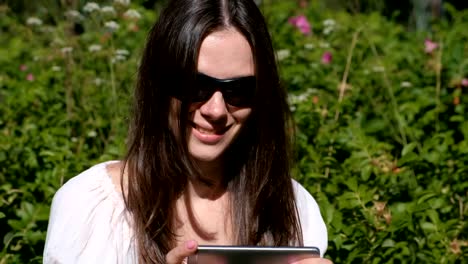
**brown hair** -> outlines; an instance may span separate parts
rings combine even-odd
[[[124,197],[126,205],[133,218],[139,258],[140,262],[164,263],[166,254],[174,247],[176,239],[174,225],[176,200],[185,192],[189,177],[201,177],[188,154],[185,132],[189,103],[182,103],[180,110],[176,113],[179,123],[178,135],[173,135],[169,123],[171,112],[171,90],[176,85],[180,85],[190,94],[192,77],[196,72],[198,53],[202,40],[212,32],[225,28],[232,27],[239,31],[248,41],[253,52],[257,88],[251,114],[240,135],[224,154],[227,160],[225,178],[227,189],[230,194],[234,242],[240,245],[302,245],[302,233],[296,207],[290,173],[291,159],[290,143],[291,117],[284,90],[280,85],[274,53],[263,15],[252,0],[174,0],[169,2],[150,32],[141,61],[135,94],[132,123],[129,133],[128,152],[125,161],[128,173],[128,190]]]

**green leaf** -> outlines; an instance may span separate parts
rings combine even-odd
[[[395,241],[394,241],[391,239],[385,239],[383,243],[382,242],[382,247],[394,247],[395,245]]]
[[[419,197],[418,201],[417,199],[417,204],[420,204],[425,202],[429,199],[436,196],[438,194],[431,192],[429,193],[427,193]]]
[[[408,153],[412,153],[412,151],[416,148],[417,144],[416,142],[412,142],[408,144],[403,147],[401,154],[402,157],[405,157]]]
[[[3,238],[3,243],[4,245],[8,245],[15,236],[16,236],[15,233],[11,232],[8,232]]]
[[[437,230],[436,224],[435,226],[433,223],[429,222],[423,222],[422,224],[421,222],[421,227],[424,231],[429,232],[433,232]]]
[[[358,191],[358,184],[356,178],[351,178],[346,182],[345,183],[351,191],[356,192]]]
[[[398,166],[401,167],[402,167],[407,164],[411,164],[413,162],[420,160],[420,156],[419,156],[413,152],[407,152],[402,158],[398,160]]]
[[[361,178],[363,181],[367,181],[369,178],[372,172],[373,168],[370,166],[364,166],[361,170]]]
[[[435,210],[428,210],[427,213],[428,216],[435,225],[439,225],[440,223],[439,215],[437,211]]]

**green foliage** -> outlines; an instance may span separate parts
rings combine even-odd
[[[468,77],[468,33],[464,28],[468,25],[467,12],[452,12],[453,22],[433,25],[433,32],[410,32],[376,14],[351,16],[345,13],[326,12],[315,6],[300,11],[293,3],[284,2],[275,6],[268,6],[266,11],[273,29],[273,37],[276,41],[284,84],[289,88],[298,131],[298,159],[297,178],[304,183],[317,199],[329,229],[329,256],[337,263],[460,263],[468,257],[467,245],[468,185],[467,131],[468,121],[465,111],[468,101],[468,87],[462,85],[462,79]],[[303,35],[287,22],[288,18],[299,14],[307,16],[314,32],[309,35]],[[424,42],[427,37],[438,43],[438,48],[431,52],[425,52]],[[334,57],[330,63],[321,61],[326,51]]]
[[[134,6],[141,15],[140,20],[124,14],[130,8],[109,2],[114,11],[103,12],[103,8],[92,12],[67,13],[55,18],[59,23],[53,25],[32,20],[22,20],[3,8],[0,23],[0,69],[0,175],[0,232],[1,242],[0,263],[12,263],[41,262],[51,200],[56,190],[68,179],[99,161],[119,158],[124,152],[125,135],[128,124],[129,104],[137,70],[137,63],[146,35],[146,31],[154,20],[154,13]],[[120,26],[116,31],[105,24],[109,21],[114,21]]]
[[[359,15],[327,11],[316,3],[300,9],[295,1],[265,1],[262,7],[269,24],[277,51],[283,83],[288,89],[297,128],[297,165],[294,175],[317,199],[329,230],[329,248],[326,255],[336,263],[461,263],[468,258],[468,229],[466,219],[468,215],[468,119],[465,112],[468,104],[468,89],[461,80],[468,78],[468,14],[446,6],[452,20],[432,25],[432,32],[411,32],[377,14]],[[137,64],[147,31],[155,18],[154,12],[145,10],[133,3],[131,8],[109,2],[116,12],[84,12],[81,5],[79,14],[43,14],[49,19],[41,25],[34,25],[0,7],[0,149],[0,236],[1,240],[0,263],[41,262],[51,200],[56,190],[68,179],[97,162],[119,158],[123,154],[130,99],[137,69]],[[289,17],[304,14],[312,26],[312,34],[304,35],[288,22]],[[130,8],[136,9],[141,15],[141,19],[131,19],[123,15]],[[432,52],[425,52],[425,38],[439,44]],[[115,31],[111,30],[105,23],[112,20],[121,26]],[[332,60],[323,57],[327,53]]]

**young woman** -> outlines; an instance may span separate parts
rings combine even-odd
[[[290,177],[291,162],[290,142],[293,137],[285,90],[280,85],[274,53],[264,19],[253,0],[172,0],[162,13],[150,33],[141,62],[135,94],[132,124],[129,131],[128,152],[123,160],[98,164],[67,182],[55,195],[52,206],[43,263],[161,263],[180,264],[202,244],[230,245],[315,246],[324,254],[327,246],[327,231],[316,202],[304,188]],[[323,259],[309,259],[300,263],[331,263]]]

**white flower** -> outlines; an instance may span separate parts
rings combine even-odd
[[[336,23],[335,20],[331,19],[327,19],[322,22],[322,23],[324,27],[323,29],[323,33],[324,35],[328,35],[332,32],[334,31]]]
[[[78,141],[78,138],[74,137],[73,138],[72,136],[71,141],[74,143]]]
[[[111,6],[105,6],[101,8],[100,11],[102,14],[109,15],[115,15],[116,13],[115,9]]]
[[[377,72],[384,72],[385,70],[386,69],[382,66],[374,66],[372,69],[372,71]]]
[[[333,28],[329,27],[325,27],[323,30],[323,34],[325,35],[329,35],[333,30]]]
[[[125,15],[123,16],[130,19],[137,20],[141,18],[141,17],[140,13],[136,10],[132,9],[127,10],[123,15]]]
[[[113,63],[113,64],[121,61],[125,61],[126,60],[126,56],[121,55],[117,54],[111,59],[111,63]]]
[[[119,25],[119,24],[114,21],[109,21],[105,22],[105,27],[112,31],[114,31],[118,30],[120,26]]]
[[[117,49],[115,52],[116,55],[124,56],[128,56],[129,55],[129,51],[125,49]]]
[[[289,104],[294,105],[307,101],[310,96],[316,92],[314,89],[310,88],[307,89],[307,90],[302,93],[298,94],[289,94],[288,97]]]
[[[27,25],[34,26],[39,26],[43,24],[42,20],[36,17],[29,17],[26,22]]]
[[[320,44],[319,42],[319,47],[322,48],[324,48],[325,49],[330,47],[330,44],[326,42],[321,42]]]
[[[115,52],[114,57],[111,59],[111,63],[115,63],[117,62],[124,61],[126,60],[128,55],[129,55],[129,51],[124,49],[117,49]]]
[[[304,46],[305,49],[310,50],[314,49],[315,47],[316,46],[312,43],[306,43]]]
[[[83,20],[84,19],[80,12],[79,12],[75,10],[67,10],[69,11],[65,12],[65,16],[70,19],[72,20],[79,21]]]
[[[114,3],[124,6],[128,6],[130,4],[130,0],[114,0]]]
[[[323,21],[323,25],[326,27],[334,27],[336,24],[335,20],[331,19],[327,19]]]
[[[285,59],[290,56],[291,53],[290,50],[286,49],[280,49],[282,50],[278,50],[276,53],[278,60],[280,60],[280,61]]]
[[[93,130],[92,130],[88,132],[87,135],[89,137],[96,137],[97,136],[97,132]]]
[[[409,82],[405,81],[404,81],[402,82],[401,82],[400,86],[403,87],[407,87],[405,88],[410,87],[413,85]]]
[[[67,54],[72,52],[73,50],[73,48],[71,47],[65,47],[61,49],[61,51],[63,54]]]
[[[290,94],[288,97],[289,104],[291,105],[295,105],[302,102],[306,100],[306,96],[303,95],[305,94],[293,95],[295,94]]]
[[[95,11],[99,11],[100,9],[99,5],[97,3],[93,2],[89,2],[83,7],[83,11],[86,12],[91,13]]]
[[[89,52],[97,52],[101,50],[102,48],[102,46],[97,44],[93,44],[89,46],[88,49]]]
[[[100,78],[96,78],[94,81],[94,84],[97,86],[101,86],[99,85],[103,84],[104,81]]]
[[[53,65],[51,69],[53,70],[51,71],[57,72],[61,71],[61,67],[59,66],[54,65],[54,67]]]

